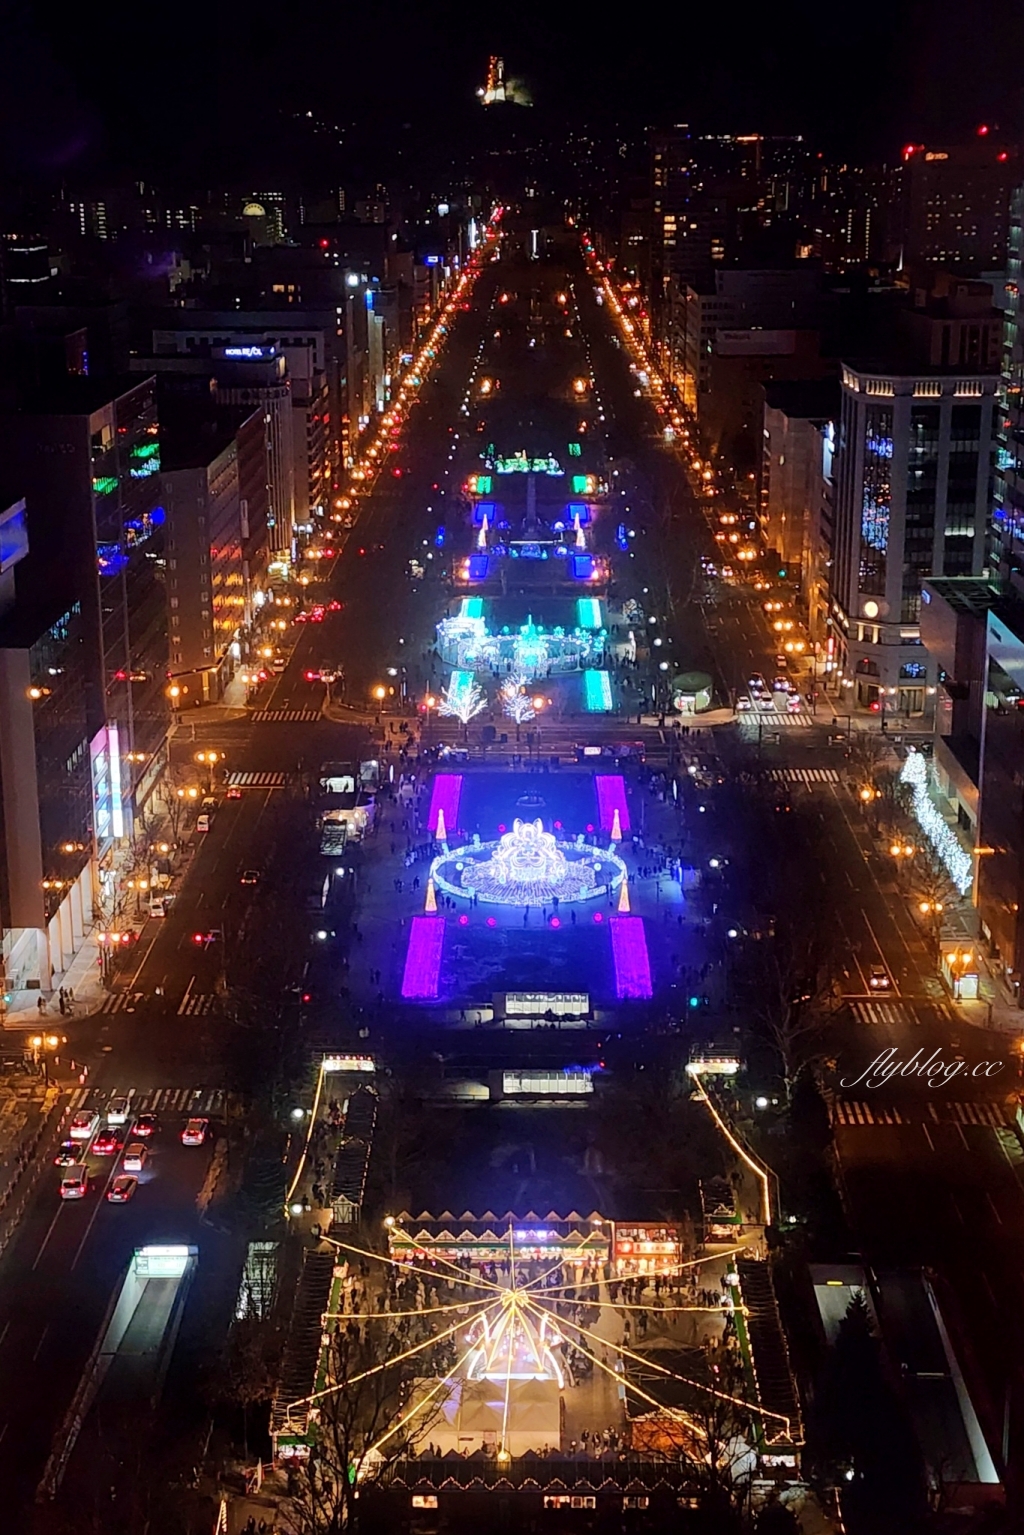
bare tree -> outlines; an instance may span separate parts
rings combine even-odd
[[[792,927],[788,922],[777,924],[774,937],[760,944],[754,993],[756,1013],[764,1035],[777,1057],[787,1102],[799,1072],[821,1057],[825,1032],[836,1007],[835,976],[830,948],[822,932],[808,923],[806,927]]]
[[[358,1531],[361,1509],[360,1490],[381,1477],[392,1462],[408,1452],[414,1440],[429,1432],[453,1387],[445,1385],[428,1397],[433,1387],[428,1384],[422,1391],[423,1410],[416,1412],[417,1381],[426,1374],[429,1351],[404,1360],[397,1357],[389,1368],[379,1368],[388,1351],[390,1325],[386,1316],[335,1332],[325,1356],[326,1389],[315,1408],[314,1440],[308,1460],[299,1463],[290,1479],[287,1513],[294,1535],[341,1535],[341,1531]],[[451,1347],[438,1343],[435,1368],[442,1375],[452,1362]]]
[[[163,793],[172,840],[178,843],[186,812],[195,802],[195,797],[190,797],[189,790],[195,788],[195,774],[189,764],[171,762],[167,765],[163,777]]]
[[[671,1389],[674,1405],[670,1410],[644,1409],[643,1399],[639,1399],[640,1412],[633,1422],[633,1447],[648,1457],[660,1458],[688,1467],[690,1488],[709,1527],[724,1535],[746,1528],[745,1518],[749,1511],[755,1435],[751,1410],[741,1404],[752,1399],[753,1392],[734,1341],[695,1356],[685,1370],[695,1384],[676,1387],[662,1370],[645,1371],[643,1366],[631,1362],[627,1382],[627,1400],[631,1381],[649,1397],[661,1399]]]

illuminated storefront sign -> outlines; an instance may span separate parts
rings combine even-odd
[[[641,1273],[662,1272],[678,1267],[681,1257],[680,1228],[675,1225],[638,1224],[634,1225],[615,1224],[614,1251],[617,1273]]]
[[[124,836],[124,819],[122,793],[120,751],[118,726],[112,723],[98,731],[90,744],[91,777],[93,792],[93,815],[96,841],[101,854],[114,840]]]
[[[325,1074],[344,1073],[374,1073],[376,1069],[375,1062],[372,1057],[356,1055],[325,1056],[322,1063],[322,1068]]]

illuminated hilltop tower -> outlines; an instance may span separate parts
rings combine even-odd
[[[504,73],[504,59],[498,56],[490,56],[488,64],[486,83],[477,93],[483,104],[488,105],[507,101]]]

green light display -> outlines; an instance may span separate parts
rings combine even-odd
[[[569,456],[577,458],[581,457],[581,444],[578,442],[570,442],[568,446]]]
[[[94,495],[101,496],[109,494],[117,488],[118,481],[116,476],[108,476],[97,477],[92,480]]]
[[[529,458],[522,449],[507,457],[494,459],[492,466],[498,475],[517,473],[535,473],[553,476],[559,476],[565,473],[556,459],[551,455],[541,458]]]

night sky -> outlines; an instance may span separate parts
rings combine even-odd
[[[5,161],[21,172],[147,162],[152,170],[199,160],[208,170],[221,152],[272,133],[274,104],[358,124],[367,143],[379,127],[382,145],[401,116],[414,132],[461,127],[491,51],[503,53],[509,73],[528,82],[540,113],[600,124],[689,123],[699,130],[803,132],[839,153],[889,155],[907,138],[939,140],[986,121],[1017,137],[1024,122],[1024,85],[1014,62],[1024,51],[1024,8],[983,17],[961,0],[897,0],[884,6],[791,3],[607,8],[537,3],[479,5],[388,4],[381,7],[218,0],[181,7],[110,0],[100,7],[37,7],[33,15],[8,7],[0,23],[0,123]],[[598,19],[617,10],[627,18],[616,28]]]

